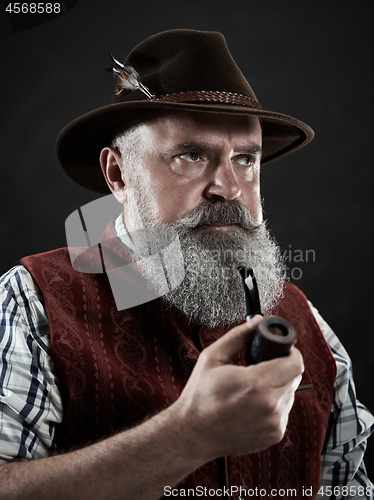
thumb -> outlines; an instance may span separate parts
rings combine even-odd
[[[261,315],[256,315],[248,322],[242,324],[230,330],[203,351],[212,363],[216,365],[226,364],[230,364],[233,357],[249,344],[250,341],[259,324],[263,318]]]

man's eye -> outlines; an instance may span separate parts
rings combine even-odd
[[[198,162],[200,159],[200,154],[198,153],[188,152],[190,153],[185,153],[180,155],[180,158],[189,162],[193,162],[191,163]]]
[[[238,158],[238,163],[241,165],[245,166],[249,166],[253,164],[254,162],[254,158],[250,155],[243,155]]]

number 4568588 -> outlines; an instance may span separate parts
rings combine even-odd
[[[49,14],[54,13],[61,13],[61,4],[58,2],[55,3],[9,3],[6,8],[5,11],[9,13],[16,14],[25,14],[29,13],[34,14],[40,14],[45,13]]]

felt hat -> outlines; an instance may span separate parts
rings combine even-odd
[[[167,109],[229,114],[234,115],[250,115],[261,117],[263,130],[263,164],[295,151],[313,140],[314,132],[308,125],[290,116],[262,109],[251,87],[231,56],[222,33],[180,29],[158,33],[148,38],[139,44],[132,50],[123,64],[134,68],[140,77],[141,84],[149,89],[148,96],[140,90],[119,89],[118,84],[111,104],[92,111],[76,119],[65,127],[58,136],[56,146],[58,159],[69,176],[81,185],[98,192],[108,193],[109,189],[102,174],[99,162],[100,151],[104,147],[110,145],[113,132],[128,121],[141,117],[143,113]]]

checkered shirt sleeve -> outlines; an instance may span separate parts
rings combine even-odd
[[[17,266],[0,278],[0,299],[2,310],[0,329],[0,343],[1,349],[0,370],[0,463],[46,457],[55,450],[53,441],[56,424],[61,423],[63,411],[60,394],[50,351],[49,324],[44,309],[40,292],[28,271],[22,266]]]
[[[329,345],[337,365],[337,373],[334,388],[332,408],[322,456],[321,491],[323,495],[318,495],[316,499],[323,499],[330,498],[331,500],[360,498],[373,499],[374,487],[368,478],[363,460],[367,439],[374,430],[374,416],[356,398],[355,386],[353,381],[351,361],[346,351],[339,340],[330,327],[323,319],[316,308],[310,304],[313,312]],[[326,497],[327,487],[331,488],[332,495]],[[343,490],[342,485],[349,485],[348,489]]]

